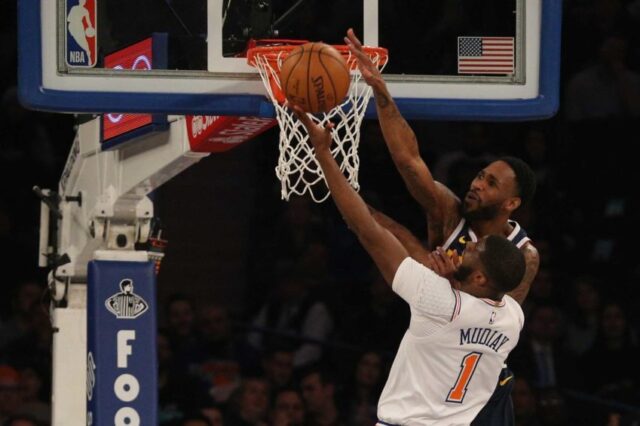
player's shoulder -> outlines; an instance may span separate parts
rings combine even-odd
[[[448,284],[448,281],[426,266],[412,257],[408,256],[401,263],[396,272],[391,286],[395,288],[396,284],[408,281],[418,280],[422,283],[437,282],[444,282]]]
[[[503,303],[504,301],[505,308],[509,310],[515,318],[517,318],[521,330],[524,324],[524,313],[520,304],[514,298],[509,295],[505,294],[503,298]]]
[[[538,266],[540,259],[540,255],[538,250],[535,246],[532,241],[527,241],[520,249],[524,255],[527,266],[529,266],[534,263]]]
[[[520,249],[524,252],[529,252],[538,254],[538,251],[535,245],[532,240],[529,239],[529,240],[524,243]]]

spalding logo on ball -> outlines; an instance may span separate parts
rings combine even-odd
[[[292,50],[283,63],[280,72],[280,79],[283,91],[288,101],[299,106],[307,112],[313,113],[328,112],[343,101],[348,92],[351,80],[349,69],[343,56],[333,47],[323,43],[315,42],[302,45]]]

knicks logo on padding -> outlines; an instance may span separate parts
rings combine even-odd
[[[66,0],[66,61],[69,66],[76,67],[92,67],[96,65],[97,59],[97,0]]]

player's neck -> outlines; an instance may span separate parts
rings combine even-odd
[[[503,299],[505,294],[503,293],[499,293],[494,291],[490,291],[485,298],[488,299],[492,300],[496,302],[501,302]]]
[[[504,295],[504,293],[496,291],[495,289],[487,287],[484,287],[477,297],[492,300],[498,302],[499,302],[503,299]]]
[[[487,287],[481,287],[471,288],[463,286],[461,290],[477,298],[482,299],[487,299],[499,302],[504,298],[504,294]]]
[[[513,231],[513,226],[509,222],[509,216],[500,216],[486,220],[473,220],[469,225],[479,239],[487,235],[501,235],[506,237]]]

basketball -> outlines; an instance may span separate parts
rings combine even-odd
[[[350,73],[345,60],[335,48],[326,44],[317,42],[304,44],[293,49],[283,62],[280,73],[280,79],[283,92],[290,103],[297,104],[304,110],[312,113],[327,112],[342,102],[348,92],[350,84]]]

